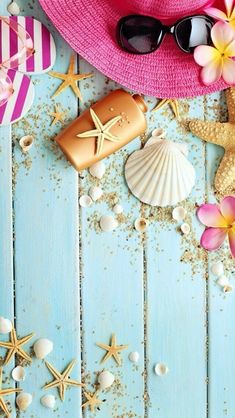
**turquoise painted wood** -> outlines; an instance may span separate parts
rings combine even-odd
[[[54,341],[54,350],[46,359],[61,372],[73,358],[78,361],[70,377],[86,383],[86,391],[93,392],[97,389],[97,377],[100,371],[109,370],[116,376],[115,384],[108,390],[96,394],[103,402],[95,414],[81,408],[82,394],[80,388],[71,388],[66,394],[65,403],[60,402],[56,389],[49,390],[57,397],[55,412],[41,407],[40,399],[46,392],[41,388],[52,378],[43,361],[33,358],[32,365],[26,367],[27,377],[20,387],[33,394],[33,402],[28,411],[17,415],[27,418],[67,417],[134,418],[235,418],[233,345],[235,337],[233,324],[234,310],[234,294],[224,295],[215,283],[215,278],[209,273],[212,262],[221,258],[228,259],[225,246],[219,253],[208,255],[197,246],[203,229],[195,217],[195,207],[206,200],[215,201],[212,186],[215,169],[222,151],[213,145],[205,145],[202,141],[188,133],[185,122],[188,118],[226,119],[224,94],[216,94],[207,97],[180,101],[182,121],[178,123],[174,118],[170,108],[164,108],[157,113],[148,112],[148,134],[156,127],[165,128],[168,138],[188,144],[189,158],[196,168],[197,183],[189,199],[183,203],[188,212],[187,220],[191,226],[191,234],[187,237],[181,235],[178,224],[172,221],[171,209],[151,208],[141,204],[128,191],[123,174],[124,164],[129,154],[140,147],[141,143],[138,138],[120,151],[105,160],[106,173],[100,181],[93,178],[86,170],[78,175],[66,161],[52,140],[61,127],[51,125],[50,113],[55,103],[67,110],[67,123],[95,101],[119,86],[107,79],[82,59],[78,59],[78,71],[83,72],[94,72],[94,78],[79,83],[84,100],[80,104],[69,89],[55,99],[50,100],[60,81],[45,75],[32,77],[36,92],[35,102],[27,117],[12,127],[0,128],[0,314],[15,320],[18,335],[22,336],[34,331],[35,335],[25,348],[30,352],[36,338],[45,337]],[[44,22],[53,33],[57,46],[57,58],[55,69],[62,72],[67,70],[72,52],[45,17],[37,1],[17,0],[24,15],[32,15]],[[122,364],[118,367],[113,360],[100,364],[105,352],[96,343],[109,343],[112,333],[116,334],[118,344],[128,344],[128,349],[121,352]],[[123,215],[118,216],[119,227],[111,233],[100,232],[99,223],[100,217],[105,214],[112,215],[115,202],[123,206]],[[102,199],[88,208],[79,208],[79,196],[87,194],[91,185],[99,185],[104,191]],[[29,154],[22,154],[18,144],[19,138],[26,133],[35,136],[35,143]],[[141,235],[134,228],[134,221],[142,215],[151,221],[147,232]],[[164,362],[169,368],[168,374],[159,378],[153,371],[157,362]],[[136,366],[128,358],[131,351],[138,351],[140,359]],[[226,262],[226,273],[232,278],[234,266],[231,260]],[[5,15],[8,0],[3,0],[0,5],[0,13]],[[147,97],[150,111],[156,103],[156,99]],[[14,365],[14,360],[4,371],[7,378]],[[5,382],[15,385],[10,376]],[[13,418],[17,412],[13,404]]]

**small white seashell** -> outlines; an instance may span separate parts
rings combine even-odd
[[[217,262],[213,263],[211,267],[211,271],[215,276],[219,277],[223,275],[224,273],[223,263],[219,261],[220,262]]]
[[[44,395],[40,400],[42,405],[47,408],[52,409],[54,409],[55,405],[56,402],[55,397],[54,395]]]
[[[138,352],[131,352],[129,355],[129,360],[134,363],[138,363],[139,359],[140,356]]]
[[[32,402],[32,395],[28,393],[24,392],[21,392],[16,398],[16,403],[20,411],[24,411],[29,407]]]
[[[183,223],[180,228],[182,232],[184,235],[188,235],[190,233],[191,229],[190,225],[187,223]]]
[[[229,284],[230,285],[225,286],[223,289],[224,293],[231,293],[233,290],[233,286]]]
[[[125,175],[128,186],[131,191],[140,201],[153,206],[158,206],[162,207],[175,205],[188,197],[195,183],[195,171],[193,166],[187,159],[185,155],[185,149],[181,144],[165,139],[158,139],[153,143],[154,137],[150,139],[151,143],[147,142],[146,146],[142,149],[134,152],[128,159],[125,168]]]
[[[91,197],[93,201],[97,201],[98,200],[102,197],[103,193],[103,191],[100,187],[94,186],[92,186],[89,190],[89,196]]]
[[[92,200],[90,196],[86,195],[82,195],[79,200],[79,202],[80,206],[86,208],[84,207],[88,207],[92,205]]]
[[[218,285],[224,288],[224,287],[229,286],[229,279],[226,277],[228,276],[222,275],[218,278],[217,283]]]
[[[175,207],[172,212],[172,217],[175,221],[179,222],[184,220],[187,214],[187,212],[184,207],[180,206],[176,207]]]
[[[12,371],[12,377],[16,382],[23,381],[25,380],[25,376],[26,374],[24,368],[22,366],[19,366],[15,367]]]
[[[19,140],[19,144],[23,151],[24,152],[28,152],[32,146],[34,141],[34,140],[33,136],[29,135],[25,136],[24,136]]]
[[[98,377],[98,382],[100,386],[101,391],[102,390],[106,389],[112,385],[115,379],[115,376],[110,372],[108,371],[104,371],[100,373]]]
[[[120,204],[116,204],[113,208],[114,213],[118,215],[119,214],[123,213],[123,208]]]
[[[157,137],[161,138],[161,139],[165,137],[165,131],[161,128],[157,128],[153,130],[152,133],[152,137]]]
[[[101,217],[100,221],[100,225],[101,229],[105,232],[110,232],[117,228],[118,224],[117,220],[113,217],[111,216],[107,216],[105,215]]]
[[[96,163],[89,168],[89,171],[92,176],[97,178],[100,179],[102,178],[105,173],[106,169],[105,170],[105,165],[103,161],[100,161]]]
[[[7,9],[9,14],[14,15],[19,15],[20,13],[20,8],[18,4],[14,1],[13,1],[8,5]]]
[[[53,342],[47,339],[44,338],[40,338],[34,345],[34,350],[35,354],[38,359],[44,359],[53,349]]]
[[[162,376],[167,374],[169,372],[169,368],[163,363],[157,363],[155,367],[155,372],[158,376]]]
[[[8,334],[9,333],[12,331],[12,324],[10,320],[3,317],[0,317],[0,333],[4,334]]]
[[[147,219],[143,218],[138,218],[137,220],[136,218],[135,225],[134,223],[135,229],[139,232],[145,232],[147,229],[149,225],[149,221]]]

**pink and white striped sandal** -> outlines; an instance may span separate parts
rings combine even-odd
[[[39,74],[50,70],[54,64],[56,56],[56,47],[52,36],[48,30],[42,23],[31,17],[13,17],[0,17],[0,125],[8,125],[21,119],[29,110],[32,105],[34,98],[34,87],[29,77],[23,73],[32,74]]]

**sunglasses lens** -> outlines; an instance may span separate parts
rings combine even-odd
[[[176,25],[175,32],[176,39],[179,46],[183,51],[188,53],[192,53],[197,46],[202,45],[211,45],[211,37],[210,33],[214,23],[211,19],[205,16],[194,16],[185,19],[180,22]]]
[[[145,16],[140,16],[130,16],[122,18],[119,22],[117,31],[117,35],[119,43],[121,47],[129,52],[136,54],[144,54],[152,52],[156,50],[160,45],[163,35],[163,28],[161,22],[153,18]]]

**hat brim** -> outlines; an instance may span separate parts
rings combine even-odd
[[[118,46],[115,35],[117,22],[123,16],[132,12],[116,4],[107,0],[40,0],[41,5],[62,36],[76,52],[109,78],[130,89],[139,93],[160,98],[179,98],[200,96],[222,90],[228,87],[222,80],[207,87],[200,80],[200,68],[195,62],[193,56],[182,52],[176,44],[172,36],[167,36],[159,49],[155,53],[144,55],[132,55],[124,51]]]

